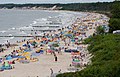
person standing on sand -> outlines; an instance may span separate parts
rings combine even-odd
[[[53,54],[56,62],[57,62],[57,57],[54,51],[53,50]]]
[[[53,73],[53,69],[51,68],[50,67],[51,75],[50,77],[52,77]]]
[[[55,60],[57,63],[57,56],[55,56]]]

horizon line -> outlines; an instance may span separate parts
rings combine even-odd
[[[3,4],[68,4],[81,3],[111,3],[115,1],[107,2],[103,2],[97,1],[99,2],[72,2],[68,3],[70,2],[66,3],[0,3],[0,5]]]

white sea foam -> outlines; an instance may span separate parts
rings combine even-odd
[[[48,18],[53,18],[50,16],[48,16]]]
[[[12,36],[12,34],[7,35],[10,36]]]
[[[10,28],[13,30],[17,29],[13,27],[14,28]]]
[[[36,19],[36,21],[39,21],[41,19]]]
[[[22,31],[18,34],[28,34],[26,33],[23,31]]]
[[[15,30],[17,28],[13,27],[11,28],[7,30]]]
[[[0,33],[5,33],[7,31],[2,30],[4,31],[0,31]]]
[[[41,34],[37,34],[41,36],[45,34],[43,33],[39,33]]]
[[[48,18],[43,18],[40,20],[46,21],[47,19]]]
[[[23,26],[25,27],[20,27],[19,30],[22,29],[26,29],[24,30],[28,29],[32,29],[34,27],[30,26]]]
[[[37,22],[38,21],[33,21],[32,25],[33,24],[36,24]]]
[[[10,37],[10,39],[14,39],[14,37]]]

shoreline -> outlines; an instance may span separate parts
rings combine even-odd
[[[4,35],[6,36],[1,35],[0,37],[11,37],[12,38],[13,37],[14,39],[14,36],[17,37],[24,37],[25,36],[18,35],[13,35],[15,34],[11,35],[12,34],[8,35]],[[42,30],[38,31],[38,32],[42,31],[40,32],[42,33],[49,31],[52,31],[56,29],[51,30],[53,29],[50,30]],[[62,14],[64,12],[67,14],[69,13],[67,11],[56,11],[58,12],[60,12]],[[43,11],[52,12],[57,12],[54,10],[52,11],[48,10],[45,10]],[[29,35],[25,35],[26,38],[27,37],[32,37],[30,33]],[[6,30],[3,31],[5,32],[1,31],[1,33],[6,33]],[[31,26],[32,27],[30,23],[30,26],[23,26],[26,27],[30,27]],[[35,35],[39,37],[40,36],[42,35]],[[13,29],[13,30],[17,30],[17,28]],[[31,33],[34,32],[36,31],[31,31]],[[68,22],[71,23],[72,23],[72,21]],[[65,27],[63,26],[58,26],[61,27]],[[70,11],[69,12],[72,14]],[[70,24],[65,24],[68,25]],[[9,29],[12,30],[11,28]],[[24,29],[23,32],[25,31]],[[42,11],[41,9],[40,11]],[[61,22],[63,23],[65,22]],[[3,44],[2,42],[1,44]],[[5,8],[5,10],[6,10],[6,9]],[[10,10],[11,10],[11,9],[10,8]],[[53,18],[54,18],[54,17],[53,16]],[[73,18],[72,19],[73,21]],[[63,25],[64,24],[62,24],[62,25]],[[28,31],[29,31],[29,30],[28,29]],[[21,32],[21,31],[20,30],[20,32]],[[11,39],[10,38],[10,40],[11,40]],[[7,41],[7,40],[6,39],[6,41]],[[5,42],[5,41],[4,40],[4,42]]]

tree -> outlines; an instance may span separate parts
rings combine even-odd
[[[96,30],[97,32],[97,34],[103,34],[104,32],[104,28],[102,26],[98,26]]]
[[[112,11],[111,11],[113,15],[113,18],[120,18],[120,1],[115,1],[113,5],[112,6]]]
[[[109,24],[110,30],[109,30],[111,33],[116,30],[120,30],[120,19],[116,18],[111,18],[109,22]]]
[[[120,1],[115,1],[112,7],[112,12],[111,10],[112,16],[112,17],[109,22],[109,26],[110,28],[109,32],[111,33],[116,30],[120,30]]]

